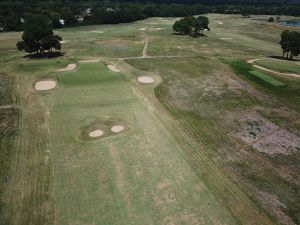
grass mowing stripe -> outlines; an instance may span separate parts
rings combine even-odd
[[[279,87],[283,87],[287,85],[270,76],[266,74],[256,71],[249,71],[251,74],[259,78],[265,82],[272,85],[272,86]]]

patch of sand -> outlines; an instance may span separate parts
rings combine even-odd
[[[94,138],[102,136],[104,133],[102,130],[98,129],[97,130],[91,131],[89,134],[90,137]]]
[[[141,29],[137,29],[140,31],[144,31],[148,28],[139,28]]]
[[[162,28],[157,28],[154,30],[158,31],[164,29]]]
[[[94,33],[98,33],[101,34],[105,32],[101,31],[98,31],[94,30],[90,32]]]
[[[222,25],[223,23],[224,22],[218,21],[218,24]]]
[[[96,59],[93,59],[89,60],[83,60],[77,61],[80,63],[87,63],[98,62],[101,60]]]
[[[150,84],[155,82],[153,78],[148,76],[140,76],[139,78],[138,76],[138,81],[141,83]]]
[[[41,80],[36,82],[35,85],[35,89],[39,91],[44,91],[54,89],[56,86],[56,82],[54,80],[50,79],[46,80]]]
[[[64,44],[70,42],[68,41],[60,41],[61,44]]]
[[[120,72],[120,71],[116,66],[112,65],[107,65],[107,68],[112,71],[115,72]]]
[[[60,72],[71,71],[75,69],[76,69],[76,64],[68,64],[66,68],[63,68],[56,71]]]
[[[232,40],[232,38],[219,38],[222,40]]]
[[[120,125],[115,125],[117,126],[113,126],[111,129],[111,131],[115,133],[119,133],[123,131],[125,129],[124,126]]]

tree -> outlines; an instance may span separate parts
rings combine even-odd
[[[273,17],[269,17],[268,22],[274,22],[275,21]]]
[[[29,53],[43,53],[46,51],[52,51],[53,48],[59,50],[61,49],[61,45],[60,42],[62,39],[59,35],[54,35],[52,29],[50,25],[50,21],[45,16],[39,15],[32,15],[25,21],[24,25],[24,29],[22,37],[22,41],[17,42],[17,47],[20,51],[24,50]]]
[[[173,30],[178,33],[192,36],[197,37],[202,34],[205,29],[208,30],[210,30],[209,26],[208,28],[209,21],[207,17],[202,16],[196,17],[192,16],[188,16],[175,22],[173,26]]]
[[[278,43],[280,44],[283,51],[283,57],[290,58],[288,59],[293,59],[294,56],[298,56],[300,53],[300,33],[296,31],[292,31],[286,30],[282,32],[281,37],[281,41]]]
[[[196,18],[193,23],[194,33],[195,37],[197,37],[201,34],[203,34],[203,32],[205,29],[210,31],[210,28],[208,26],[209,22],[208,18],[203,16],[200,16]]]

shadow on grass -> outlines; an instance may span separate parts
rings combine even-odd
[[[282,60],[289,61],[300,61],[297,59],[292,59],[281,56],[277,56],[271,55],[272,56],[267,56],[270,58]]]

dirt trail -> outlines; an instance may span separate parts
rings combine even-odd
[[[289,73],[284,73],[272,70],[262,66],[257,65],[253,65],[255,68],[269,72],[276,74],[285,76],[289,76],[297,78],[300,78],[300,75],[299,74]],[[247,63],[252,64],[257,61],[265,59],[266,58],[259,58],[261,59],[256,59],[248,60]],[[273,59],[276,60],[278,59]]]

